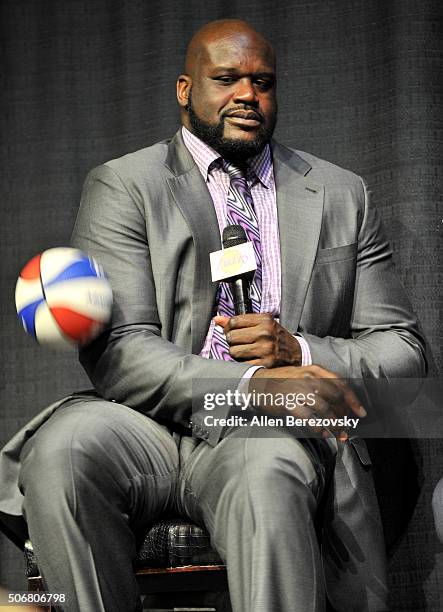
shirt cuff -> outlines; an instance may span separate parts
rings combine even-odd
[[[244,374],[238,385],[237,389],[238,389],[239,393],[248,393],[249,382],[254,373],[259,369],[261,369],[265,366],[251,366]]]
[[[312,358],[309,345],[303,336],[297,333],[294,336],[300,345],[302,357],[301,366],[308,366],[312,365]]]
[[[312,358],[308,342],[305,339],[302,335],[298,334],[294,334],[295,339],[296,338],[300,345],[302,356],[301,366],[307,366],[312,365]],[[247,393],[248,391],[249,380],[251,379],[256,370],[263,368],[265,366],[251,366],[244,374],[237,388],[240,393]]]

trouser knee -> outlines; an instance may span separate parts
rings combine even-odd
[[[26,444],[22,453],[22,466],[20,481],[25,498],[25,510],[31,500],[45,505],[68,504],[72,510],[77,510],[83,505],[112,503],[123,512],[137,512],[141,493],[145,496],[142,500],[143,509],[150,509],[144,489],[152,484],[153,494],[158,494],[163,505],[169,503],[174,491],[174,474],[178,464],[178,452],[171,435],[160,426],[149,419],[124,406],[102,400],[76,402],[65,405],[56,411]]]

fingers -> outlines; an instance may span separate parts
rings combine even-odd
[[[213,318],[215,324],[221,326],[225,333],[227,341],[231,345],[243,345],[252,344],[258,340],[263,339],[272,339],[273,318],[269,315],[253,314],[248,315],[240,315],[232,318],[218,315]]]
[[[255,327],[251,327],[238,330],[229,330],[225,327],[225,332],[226,338],[230,346],[235,346],[252,344],[258,341],[263,340],[268,340],[268,335],[263,331],[257,331],[260,329],[254,326]]]
[[[273,346],[271,343],[262,340],[250,343],[244,343],[240,341],[242,343],[236,344],[231,342],[230,338],[227,339],[230,346],[229,351],[232,358],[239,361],[251,359],[266,359],[266,357],[271,355]]]
[[[275,329],[276,323],[271,315],[263,313],[264,314],[254,314],[240,315],[230,318],[222,316],[217,316],[213,318],[215,323],[222,326],[226,336],[227,341],[230,346],[230,356],[237,361],[255,360],[259,360],[259,364],[268,367],[272,367],[274,361],[272,357],[275,347]]]
[[[366,417],[367,413],[365,409],[355,394],[350,387],[341,380],[337,378],[335,384],[343,388],[343,392],[346,403],[356,415],[362,418]]]
[[[338,409],[337,406],[331,404],[329,400],[325,398],[316,387],[313,392],[315,399],[312,409],[314,415],[322,419],[324,424],[328,423],[327,428],[322,433],[323,437],[327,437],[331,434],[337,438],[341,439],[342,441],[346,440],[348,436],[343,426],[344,425],[335,424],[338,418],[344,417],[349,411],[345,408]]]
[[[233,359],[240,362],[253,360],[257,360],[257,364],[265,367],[266,368],[272,368],[275,363],[275,355],[273,343],[266,340],[259,340],[249,344],[231,344],[230,340],[228,340],[229,346],[229,353]]]
[[[275,320],[271,314],[267,313],[250,313],[246,314],[236,315],[230,318],[228,317],[218,315],[213,319],[216,323],[226,328],[225,331],[238,330],[263,324],[272,326]],[[217,320],[219,319],[228,320],[220,324]]]
[[[230,319],[228,316],[216,315],[218,316],[213,317],[213,319],[216,325],[218,325],[224,328],[226,327]]]
[[[299,421],[296,426],[298,432],[303,432],[303,435],[327,436],[331,435],[330,431],[325,428],[322,422],[322,418],[316,411],[312,401],[313,396],[309,397],[310,387],[304,380],[298,380],[296,386],[292,386],[290,392],[282,379],[278,379],[265,387],[260,385],[255,390],[255,407],[260,409],[269,414],[279,417],[283,416],[285,418],[290,415]],[[326,403],[320,398],[318,398],[318,404],[324,415],[328,413]]]
[[[305,376],[309,378],[321,379],[321,387],[324,393],[323,397],[329,401],[340,413],[343,416],[350,410],[363,419],[368,414],[357,397],[350,387],[334,373],[320,366],[313,365],[306,368]]]
[[[259,359],[261,365],[270,368],[286,365],[300,365],[301,359],[301,350],[299,342],[289,331],[284,328],[268,313],[240,315],[228,319],[224,317],[215,317],[213,321],[223,326],[223,330],[230,348],[230,354],[233,359],[240,361]]]
[[[273,367],[274,361],[271,351],[261,349],[260,344],[255,343],[255,344],[248,345],[230,346],[229,353],[235,361],[253,363],[255,365],[260,365],[269,369]]]
[[[321,424],[317,424],[317,416],[316,412],[309,407],[305,405],[298,405],[296,411],[294,411],[294,416],[301,419],[306,419],[306,423],[310,420],[314,419],[313,424],[309,425],[309,431],[317,436],[326,438],[331,435],[329,431],[324,428]]]
[[[317,365],[304,367],[288,367],[276,368],[272,370],[264,369],[257,370],[252,376],[251,381],[263,379],[264,389],[267,392],[283,394],[287,397],[290,393],[301,392],[315,400],[308,405],[312,414],[324,420],[328,419],[327,431],[324,427],[322,433],[325,438],[333,434],[340,441],[344,441],[349,437],[343,426],[343,417],[347,417],[351,411],[362,419],[367,413],[354,393],[336,374]],[[260,360],[250,360],[251,365],[261,365]],[[337,422],[337,418],[342,420],[341,426]]]
[[[252,327],[257,325],[256,317],[261,316],[256,314],[250,314],[246,315],[236,315],[235,317],[231,317],[223,315],[217,315],[213,317],[213,319],[216,325],[220,325],[224,329],[225,333],[233,329],[241,329],[247,327]]]
[[[343,389],[334,384],[332,381],[325,379],[314,379],[316,380],[311,380],[310,385],[316,397],[322,400],[329,408],[329,410],[339,416],[343,416],[348,413],[348,406],[347,406],[344,394]],[[323,402],[320,408],[321,412],[323,408]],[[315,410],[318,412],[319,410],[316,406]]]
[[[251,327],[262,324],[272,324],[276,321],[271,314],[267,313],[249,313],[251,314],[236,315],[230,319],[228,324],[229,330],[245,328],[246,327]]]

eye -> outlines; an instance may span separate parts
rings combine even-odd
[[[214,79],[215,80],[222,83],[227,85],[232,84],[235,80],[235,78],[231,76],[225,75],[221,76],[219,76]]]
[[[266,91],[270,89],[273,85],[273,81],[269,79],[261,78],[258,78],[254,79],[254,84],[264,91]]]

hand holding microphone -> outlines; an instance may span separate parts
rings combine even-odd
[[[223,328],[227,341],[230,346],[230,354],[236,361],[245,361],[254,365],[261,365],[268,368],[291,365],[301,365],[301,349],[299,343],[290,332],[280,325],[270,313],[253,313],[250,291],[255,268],[242,271],[234,276],[225,278],[223,282],[229,282],[233,296],[235,317],[219,316],[214,317],[215,323]],[[222,238],[224,253],[230,253],[225,250],[236,246],[241,250],[243,245],[253,245],[247,241],[245,230],[239,225],[230,225],[224,229]]]

